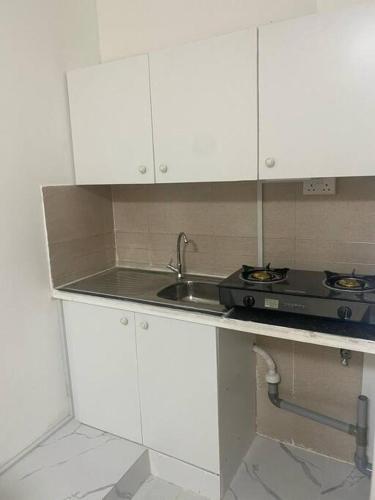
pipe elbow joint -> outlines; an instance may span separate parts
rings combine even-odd
[[[361,457],[356,453],[354,457],[354,461],[357,468],[362,474],[368,477],[371,477],[373,472],[371,463],[369,463],[367,457]]]
[[[270,402],[275,406],[279,408],[280,408],[281,404],[281,400],[280,399],[277,395],[269,394],[268,394]]]

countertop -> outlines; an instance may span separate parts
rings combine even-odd
[[[182,309],[169,301],[165,299],[154,300],[156,291],[175,282],[175,276],[171,273],[139,270],[140,273],[147,273],[149,278],[148,287],[145,292],[141,280],[134,279],[125,291],[119,282],[117,292],[113,294],[113,288],[106,293],[103,288],[104,284],[98,285],[100,290],[83,291],[82,281],[58,289],[54,289],[52,294],[55,299],[78,302],[140,313],[147,314],[212,326],[223,329],[296,341],[375,354],[375,341],[363,338],[343,336],[338,333],[332,334],[318,331],[324,327],[325,321],[315,320],[308,329],[304,328],[304,320],[298,317],[287,325],[281,326],[279,320],[273,315],[255,314],[256,321],[241,318],[241,314],[236,318],[223,316],[224,310],[221,306],[205,312],[191,308],[187,306]],[[199,276],[200,281],[211,280],[218,283],[219,279]],[[363,328],[357,324],[357,329]],[[131,270],[133,277],[135,270]],[[375,332],[375,327],[370,327]]]

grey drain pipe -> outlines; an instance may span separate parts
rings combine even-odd
[[[305,408],[284,400],[279,397],[279,385],[281,380],[275,364],[270,355],[265,351],[257,346],[253,346],[253,351],[261,356],[266,362],[268,367],[268,371],[266,375],[266,380],[268,384],[268,395],[271,402],[275,406],[279,408],[309,419],[319,423],[354,436],[356,440],[356,449],[354,457],[355,464],[359,471],[365,475],[371,476],[372,470],[372,466],[368,460],[367,454],[368,416],[368,398],[363,395],[358,396],[357,409],[357,424],[351,424],[319,413]]]

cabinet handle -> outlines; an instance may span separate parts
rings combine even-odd
[[[168,166],[165,164],[161,164],[159,167],[160,172],[165,173],[168,171]]]
[[[270,168],[274,167],[276,163],[274,158],[268,157],[270,158],[266,158],[265,163],[265,165],[269,168]]]
[[[120,320],[120,323],[125,326],[127,326],[129,322],[128,318],[124,317],[123,316]]]
[[[141,321],[140,324],[141,329],[146,330],[147,330],[149,326],[147,321]]]
[[[147,170],[146,166],[142,165],[138,167],[138,171],[142,174],[144,174],[148,171]]]

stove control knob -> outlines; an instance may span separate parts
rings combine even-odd
[[[352,314],[352,311],[350,307],[346,306],[340,306],[337,311],[338,317],[343,320],[347,320],[351,318]]]
[[[252,307],[255,303],[255,300],[253,296],[246,296],[243,298],[243,302],[244,306],[248,307]]]

